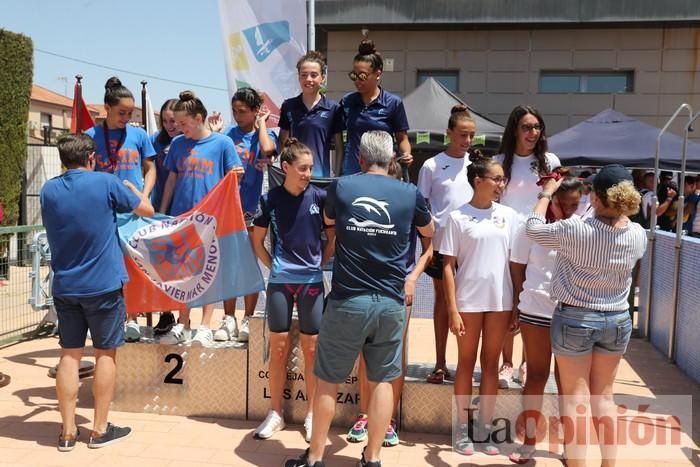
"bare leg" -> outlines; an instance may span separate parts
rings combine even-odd
[[[95,349],[95,357],[96,363],[93,383],[94,411],[93,431],[100,434],[105,432],[107,425],[109,408],[113,398],[116,376],[116,349]]]
[[[528,375],[525,387],[523,391],[524,399],[524,408],[527,413],[536,414],[535,424],[540,424],[543,420],[541,416],[542,402],[545,386],[549,377],[551,361],[551,348],[549,328],[545,327],[522,323],[521,329],[524,345],[529,357],[528,364]],[[534,446],[537,438],[536,432],[525,431],[524,444]]]
[[[270,339],[269,381],[270,386],[271,408],[280,415],[282,414],[282,397],[287,375],[287,359],[289,352],[290,339],[288,332],[276,333],[278,332],[270,332]]]
[[[481,380],[479,388],[479,393],[481,401],[479,415],[481,425],[492,423],[493,416],[498,388],[498,370],[499,354],[503,346],[503,341],[506,335],[510,319],[511,312],[487,312],[483,314],[483,322],[482,326],[483,332],[482,344],[480,356],[481,372]]]
[[[79,387],[79,366],[83,353],[83,348],[75,349],[62,349],[59,363],[56,375],[56,389],[59,407],[63,424],[62,433],[63,437],[74,435],[77,428],[75,422],[75,412]]]
[[[404,384],[407,362],[407,345],[408,325],[409,325],[412,307],[407,305],[406,310],[407,313],[406,318],[406,323],[404,329],[402,348],[402,371],[399,377],[391,381],[394,403],[393,418],[398,420],[398,413],[402,391]]]
[[[592,364],[592,354],[571,357],[558,355],[554,356],[558,366],[562,394],[560,398],[560,410],[564,427],[565,448],[567,457],[567,466],[572,467],[586,466],[585,455],[586,451],[585,440],[588,434],[588,425],[585,426],[585,433],[577,433],[576,420],[584,415],[577,412],[577,407],[588,407],[590,400],[589,378]]]
[[[317,382],[317,378],[313,372],[314,364],[315,360],[316,346],[318,335],[309,335],[300,333],[300,340],[304,358],[304,374],[307,397],[307,414],[312,414]]]
[[[449,320],[443,286],[443,281],[439,279],[433,279],[434,291],[434,313],[433,317],[435,338],[436,363],[435,369],[446,369],[446,352],[447,340],[449,332]]]
[[[359,356],[358,367],[358,386],[360,401],[359,405],[360,409],[360,414],[367,414],[369,405],[369,393],[370,395],[369,383],[366,370],[366,366],[362,352]]]
[[[604,354],[599,352],[593,352],[590,380],[591,396],[591,409],[593,417],[610,422],[608,427],[604,423],[600,424],[603,428],[599,430],[599,424],[594,422],[602,458],[601,467],[614,467],[617,451],[616,438],[617,420],[612,388],[621,356]]]
[[[224,300],[224,311],[225,315],[231,316],[235,317],[236,305],[236,298],[231,298],[233,299]]]
[[[459,424],[466,424],[469,420],[469,414],[468,410],[471,404],[471,398],[473,390],[472,379],[481,332],[483,317],[483,313],[459,313],[466,331],[464,335],[457,337],[458,351],[458,362],[457,369],[454,380],[454,392],[456,399],[457,411],[457,419]]]
[[[308,460],[308,464],[312,465],[317,461],[322,459],[324,452],[329,430],[335,411],[337,388],[337,384],[331,383],[318,378],[313,412],[314,414],[312,425],[312,436],[309,449]]]
[[[202,310],[203,310],[202,314],[202,318],[201,325],[205,326],[210,329],[210,326],[211,318],[214,312],[215,306],[215,304],[206,304],[208,305],[203,305]]]
[[[254,314],[256,305],[257,305],[259,293],[255,293],[253,294],[249,294],[244,297],[245,312],[245,317],[249,317]]]
[[[368,413],[368,442],[365,454],[365,458],[368,462],[375,461],[379,461],[379,454],[383,442],[386,429],[390,422],[393,409],[393,394],[390,382],[369,382],[370,397]]]

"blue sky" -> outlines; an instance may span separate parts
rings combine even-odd
[[[223,47],[218,16],[218,2],[214,0],[120,0],[116,2],[101,0],[0,0],[0,28],[24,34],[32,38],[34,45],[34,83],[63,94],[67,84],[59,78],[67,77],[68,96],[72,98],[75,74],[83,75],[83,95],[88,103],[103,103],[104,84],[109,77],[115,75],[133,92],[140,107],[140,80],[147,80],[152,103],[157,109],[167,98],[176,97],[183,89],[192,89],[203,101],[209,111],[221,111],[226,121],[230,120]],[[45,52],[57,54],[109,67],[135,72],[135,74],[107,69],[55,56]],[[144,76],[149,75],[193,84],[178,84]]]

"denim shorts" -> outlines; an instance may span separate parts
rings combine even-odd
[[[94,348],[105,350],[120,347],[124,342],[124,325],[126,317],[126,310],[122,290],[117,290],[92,297],[53,297],[58,317],[59,345],[63,348],[70,349],[81,348],[85,346],[86,336],[89,329]]]
[[[317,345],[314,372],[316,376],[327,382],[340,384],[349,376],[361,351],[364,357],[369,381],[376,382],[389,382],[399,377],[402,369],[402,350],[403,334],[406,321],[406,310],[404,304],[394,299],[375,293],[370,293],[337,300],[329,299],[321,323]]]
[[[555,355],[569,356],[589,355],[592,351],[616,355],[621,355],[625,353],[632,331],[632,323],[628,310],[607,312],[592,309],[560,304],[554,312],[551,323],[550,332],[552,351]]]

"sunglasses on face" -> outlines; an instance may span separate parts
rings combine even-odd
[[[533,130],[539,131],[543,131],[544,126],[540,124],[520,124],[519,126],[521,130],[525,132],[529,132]]]
[[[366,81],[368,79],[369,75],[369,74],[365,72],[361,72],[357,73],[353,71],[352,71],[348,73],[348,76],[353,82],[358,80],[362,81]]]

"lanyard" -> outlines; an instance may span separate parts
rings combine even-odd
[[[118,153],[125,140],[126,134],[126,128],[121,131],[119,140],[116,148],[113,155],[109,137],[109,130],[105,124],[103,124],[103,132],[106,152],[112,168],[112,172],[116,172],[117,165]]]

